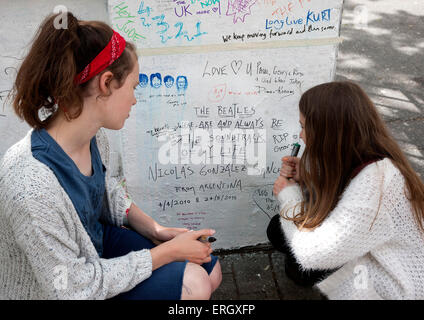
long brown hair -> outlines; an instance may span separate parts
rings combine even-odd
[[[423,225],[424,211],[424,185],[387,129],[376,108],[365,92],[355,83],[346,81],[321,84],[310,89],[303,94],[299,103],[299,109],[305,120],[305,127],[306,147],[300,161],[300,182],[304,195],[299,214],[292,218],[287,216],[287,212],[282,214],[286,219],[294,221],[297,226],[312,229],[320,225],[335,207],[343,192],[350,181],[353,171],[362,164],[374,160],[389,158],[404,176],[406,188],[405,193],[412,205],[415,220],[420,229],[424,231]]]
[[[108,24],[98,21],[79,21],[72,13],[68,12],[67,17],[68,24],[67,29],[58,29],[53,26],[58,14],[53,14],[45,18],[38,29],[28,54],[20,66],[11,95],[13,99],[13,107],[17,115],[35,129],[47,127],[58,112],[57,104],[68,109],[67,114],[70,119],[76,118],[82,113],[83,97],[89,94],[88,89],[91,83],[96,77],[80,85],[74,85],[74,78],[80,72],[105,48],[112,36],[113,31]],[[113,78],[118,81],[118,86],[121,87],[134,66],[136,51],[134,45],[128,42],[122,55],[107,68],[102,73],[108,70],[113,73]]]

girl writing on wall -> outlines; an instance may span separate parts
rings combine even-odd
[[[287,255],[286,269],[287,275],[300,284],[315,285],[328,299],[424,299],[424,230],[423,226],[424,210],[424,185],[387,129],[371,100],[359,86],[351,82],[334,82],[318,85],[303,93],[299,105],[301,129],[300,137],[305,142],[305,149],[300,159],[292,157],[283,158],[283,165],[274,186],[274,194],[280,202],[282,212],[273,219],[268,227],[268,237],[275,247]]]

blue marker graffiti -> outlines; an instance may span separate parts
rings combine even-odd
[[[195,26],[195,33],[191,36],[187,30],[184,30],[188,27],[182,22],[175,23],[173,27],[168,23],[165,14],[153,15],[153,9],[150,7],[145,5],[144,1],[141,1],[137,12],[142,23],[141,23],[143,27],[155,29],[160,38],[162,43],[164,44],[173,39],[177,40],[184,39],[190,42],[199,37],[208,33],[200,31],[201,24],[199,20]],[[192,14],[189,10],[190,5],[186,5],[181,7],[181,14],[177,13],[176,8],[174,14],[179,17],[187,16]]]
[[[144,1],[141,1],[138,12],[139,15],[141,15],[145,13],[147,14],[147,18],[148,17],[150,16],[151,8],[147,6],[148,7],[144,8]],[[144,17],[140,17],[141,20],[144,27],[150,27],[151,25],[151,24],[146,22],[146,18]]]
[[[307,14],[306,21],[306,25],[309,25],[307,24],[312,23],[320,21],[330,21],[331,17],[330,15],[331,13],[331,9],[326,9],[317,14],[310,10],[309,9]]]
[[[309,10],[305,19],[301,18],[289,18],[288,16],[284,19],[265,19],[265,29],[281,30],[286,26],[292,26],[305,24],[307,26],[316,22],[323,21],[331,21],[331,9],[327,9],[317,13],[313,11]]]
[[[140,73],[139,76],[139,86],[143,88],[147,86],[149,80],[147,75],[145,74]]]
[[[162,83],[162,78],[160,73],[155,73],[150,75],[150,81],[151,87],[156,88],[157,88],[161,87]]]
[[[169,88],[173,86],[174,82],[174,78],[172,76],[168,75],[164,77],[164,83],[167,88]]]
[[[185,76],[178,76],[176,80],[176,86],[179,91],[182,90],[186,91],[185,90],[187,89],[188,85],[187,77]]]
[[[289,19],[289,17],[284,18],[286,19],[278,19],[272,20],[266,19],[265,25],[266,23],[265,29],[270,29],[279,30],[283,28],[284,26],[299,25],[304,23],[302,18],[296,19]]]

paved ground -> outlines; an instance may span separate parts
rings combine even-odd
[[[358,82],[368,93],[378,108],[395,138],[402,147],[415,170],[424,178],[424,128],[423,124],[424,92],[424,0],[345,0],[341,32],[341,36],[345,39],[339,49],[336,80],[350,79]],[[284,255],[275,251],[270,247],[265,245],[260,247],[246,248],[231,252],[227,251],[218,252],[222,266],[223,280],[219,289],[213,294],[212,299],[219,300],[252,300],[295,300],[299,299],[318,300],[323,298],[317,290],[299,287],[286,277],[284,271]],[[355,18],[361,12],[367,19],[365,24]]]
[[[277,252],[270,247],[262,246],[260,248],[244,249],[237,252],[227,252],[218,254],[222,268],[223,278],[221,285],[211,298],[214,300],[320,300],[325,299],[318,290],[311,288],[305,288],[297,285],[285,276],[284,265],[284,254]]]

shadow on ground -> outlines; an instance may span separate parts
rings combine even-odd
[[[376,105],[387,124],[393,135],[403,149],[415,170],[424,178],[424,160],[423,151],[424,143],[421,137],[424,135],[424,129],[422,124],[424,103],[424,14],[423,3],[416,16],[404,10],[389,8],[391,13],[383,12],[386,1],[366,1],[365,6],[369,3],[373,3],[372,9],[368,13],[368,22],[366,26],[357,23],[358,4],[364,1],[345,1],[341,34],[345,41],[340,45],[337,65],[336,80],[350,79],[359,83],[366,91]],[[401,7],[406,2],[398,3],[397,7]],[[381,3],[381,9],[377,8]]]

